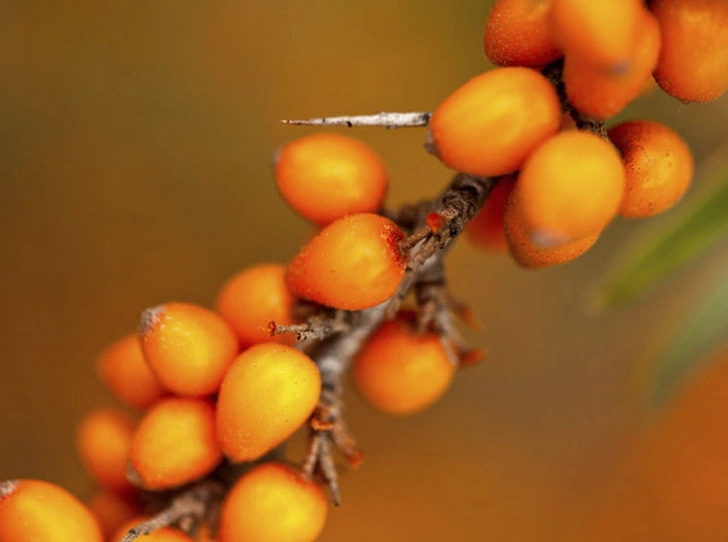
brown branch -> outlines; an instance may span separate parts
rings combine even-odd
[[[408,127],[422,127],[428,124],[432,114],[431,112],[379,112],[381,113],[370,115],[362,115],[330,117],[293,120],[295,119],[285,119],[281,121],[285,124],[297,125],[316,126],[377,127],[383,127],[389,129]]]
[[[206,479],[192,486],[172,499],[166,508],[148,520],[141,523],[130,529],[120,542],[132,542],[138,538],[150,534],[159,529],[176,525],[185,530],[192,530],[195,526],[208,517],[210,513],[218,510],[214,503],[219,503],[225,493],[225,488],[221,483]]]
[[[303,342],[316,340],[321,341],[326,339],[336,334],[345,332],[349,330],[351,326],[349,319],[350,312],[339,310],[332,311],[324,310],[310,317],[306,323],[299,324],[280,325],[271,320],[268,327],[271,335],[277,335],[287,333],[294,333],[298,342]]]

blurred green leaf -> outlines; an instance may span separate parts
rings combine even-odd
[[[650,390],[649,395],[650,405],[660,405],[684,379],[705,362],[709,353],[728,339],[728,273],[719,283],[716,289],[711,289],[696,311],[685,320],[678,331],[669,342],[662,347],[652,365],[649,381]]]
[[[682,209],[678,209],[672,222],[652,235],[638,239],[618,259],[618,263],[600,282],[590,297],[592,308],[599,309],[616,306],[632,300],[653,286],[683,265],[694,259],[728,235],[728,157],[724,154],[721,158],[720,174],[709,182],[706,190],[701,191],[692,204],[684,203]]]

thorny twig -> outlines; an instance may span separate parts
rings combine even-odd
[[[431,112],[381,112],[377,114],[367,115],[343,116],[293,120],[292,119],[285,119],[280,122],[287,124],[295,125],[318,126],[374,127],[383,127],[389,129],[408,127],[422,127],[428,124],[432,114]]]
[[[138,538],[149,534],[161,528],[177,525],[182,530],[189,533],[195,530],[203,520],[209,519],[212,514],[216,513],[219,502],[224,494],[225,486],[213,480],[205,479],[189,488],[173,498],[168,506],[156,515],[132,528],[120,542],[132,542]]]

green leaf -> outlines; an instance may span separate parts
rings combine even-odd
[[[671,340],[661,348],[648,373],[648,401],[651,406],[661,405],[680,384],[686,378],[708,359],[707,355],[728,340],[728,273],[721,280],[716,289],[711,291],[694,313],[685,321]]]
[[[728,237],[728,164],[724,154],[719,169],[721,175],[716,175],[693,200],[682,204],[682,208],[676,210],[672,221],[655,233],[637,240],[617,259],[619,263],[604,277],[589,297],[591,308],[598,310],[623,304],[634,299],[655,285],[660,281],[713,246],[724,237]]]

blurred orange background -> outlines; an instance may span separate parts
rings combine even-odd
[[[0,384],[0,478],[34,477],[57,482],[86,498],[92,489],[74,454],[74,428],[81,417],[94,406],[114,403],[94,376],[93,359],[109,343],[135,328],[142,309],[171,299],[210,304],[223,281],[244,266],[261,261],[287,261],[313,230],[278,198],[268,165],[274,148],[311,130],[280,125],[279,119],[388,111],[431,110],[459,84],[490,67],[482,56],[482,30],[491,2],[422,3],[411,0],[222,2],[171,1],[110,3],[29,1],[0,3],[0,230],[3,339]],[[591,252],[565,267],[535,272],[520,270],[508,258],[485,255],[461,243],[449,257],[449,277],[454,292],[471,303],[484,328],[468,337],[490,353],[487,362],[461,373],[446,398],[423,414],[398,420],[372,412],[351,392],[347,404],[348,421],[367,457],[355,473],[342,468],[343,506],[332,511],[322,540],[667,540],[673,521],[658,502],[624,481],[625,445],[643,421],[630,390],[637,363],[648,347],[665,336],[725,264],[724,251],[703,259],[664,287],[625,309],[589,316],[583,311],[583,294],[642,223],[614,223]],[[452,174],[423,150],[424,131],[371,129],[355,132],[385,157],[392,179],[388,202],[391,207],[436,195]],[[649,117],[675,127],[691,145],[698,165],[727,139],[728,100],[687,107],[657,91],[633,104],[621,117]],[[674,540],[725,540],[706,533]],[[626,494],[638,504],[625,505]]]

